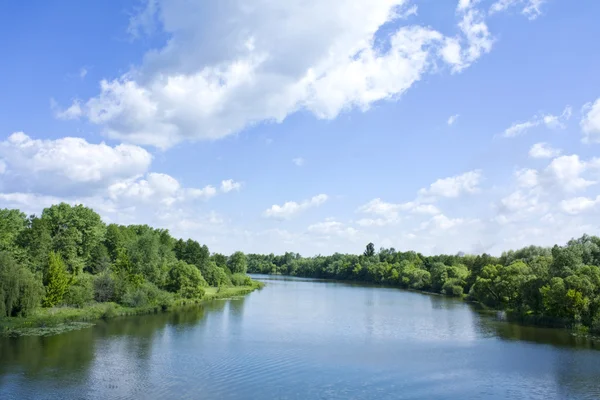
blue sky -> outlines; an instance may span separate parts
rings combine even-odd
[[[107,222],[149,224],[170,229],[175,236],[195,238],[215,251],[275,252],[296,251],[306,255],[361,251],[366,243],[427,253],[484,252],[494,253],[531,244],[552,245],[586,233],[598,235],[600,199],[600,52],[598,48],[600,4],[591,1],[529,0],[434,0],[270,1],[184,1],[140,0],[116,2],[25,1],[3,5],[0,15],[0,207],[16,207],[32,214],[55,202],[83,203],[96,209]]]

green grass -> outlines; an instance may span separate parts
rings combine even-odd
[[[205,288],[205,295],[200,299],[177,299],[166,309],[160,306],[151,306],[130,308],[122,306],[115,303],[97,303],[81,308],[65,307],[39,308],[27,317],[18,317],[0,318],[0,335],[17,336],[47,336],[85,328],[93,325],[94,321],[122,316],[137,315],[162,312],[190,305],[221,299],[228,299],[245,295],[264,286],[261,282],[253,281],[252,286],[222,287],[218,288],[214,287]]]

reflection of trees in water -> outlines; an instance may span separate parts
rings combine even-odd
[[[478,327],[485,336],[493,335],[504,340],[519,340],[543,344],[548,344],[560,347],[571,347],[600,350],[600,341],[594,338],[575,334],[569,330],[554,328],[547,328],[532,326],[527,326],[500,320],[494,317],[493,314],[478,312]]]
[[[598,372],[600,369],[600,355],[592,351],[586,352],[569,352],[564,351],[556,353],[556,361],[554,364],[557,383],[561,389],[561,397],[568,398],[574,395],[579,398],[600,399],[600,384],[598,381]]]
[[[78,382],[86,378],[89,369],[93,364],[94,359],[103,356],[97,352],[110,350],[109,343],[117,341],[120,346],[114,350],[135,358],[135,365],[150,358],[154,338],[163,334],[166,325],[194,326],[203,318],[205,311],[202,306],[194,306],[171,312],[131,317],[116,318],[108,321],[98,321],[94,327],[52,336],[44,337],[29,336],[16,338],[0,337],[0,376],[10,373],[23,373],[27,379],[61,379],[65,384]],[[103,343],[102,349],[97,345]]]
[[[46,378],[56,378],[69,377],[68,382],[76,382],[78,377],[84,377],[85,372],[93,360],[94,354],[94,330],[90,328],[48,337],[41,337],[31,336],[15,338],[0,337],[0,375],[17,372],[21,373],[28,379],[41,377]]]

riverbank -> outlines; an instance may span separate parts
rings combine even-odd
[[[243,296],[263,287],[264,283],[253,280],[252,285],[242,286],[222,287],[218,288],[214,287],[205,288],[205,295],[200,299],[195,300],[185,299],[178,299],[168,306],[160,306],[156,305],[141,307],[126,307],[112,302],[102,303],[96,303],[82,308],[64,307],[42,308],[37,309],[29,317],[12,317],[0,319],[0,336],[48,336],[85,328],[94,325],[95,321],[117,317],[167,312],[184,307],[199,305],[215,300],[226,299]]]

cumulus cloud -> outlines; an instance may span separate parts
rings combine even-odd
[[[489,12],[491,14],[507,10],[507,9],[518,6],[521,8],[521,13],[527,17],[531,20],[534,20],[542,14],[541,6],[547,1],[545,0],[499,0],[491,5]]]
[[[297,166],[300,167],[304,165],[305,161],[302,157],[297,157],[299,158],[295,158],[291,161]]]
[[[450,116],[447,121],[447,124],[450,126],[454,124],[457,120],[459,118],[459,114],[455,114],[455,115]]]
[[[588,103],[584,106],[582,110],[585,114],[580,123],[582,130],[584,135],[583,140],[584,143],[600,143],[600,97],[593,103]]]
[[[217,190],[213,186],[208,185],[201,189],[195,188],[183,188],[177,180],[170,175],[159,173],[149,173],[145,178],[139,177],[118,182],[113,184],[108,187],[108,197],[112,200],[116,201],[120,203],[129,202],[133,204],[137,204],[141,202],[154,203],[161,203],[167,205],[171,205],[177,202],[198,199],[208,199],[217,195]]]
[[[595,161],[588,162],[580,160],[579,155],[572,155],[568,156],[561,156],[554,159],[544,171],[543,178],[546,184],[557,187],[567,192],[573,192],[584,189],[596,183],[597,182],[584,178],[582,175],[584,172],[595,166]]]
[[[328,196],[325,194],[320,194],[299,203],[292,201],[287,202],[282,205],[273,205],[263,213],[264,217],[277,219],[289,219],[297,214],[310,208],[317,207],[323,204],[328,200]]]
[[[529,156],[533,158],[553,158],[561,154],[561,150],[553,148],[546,143],[537,143],[532,146],[529,152]]]
[[[236,182],[232,179],[228,179],[230,180],[223,180],[221,183],[221,191],[225,193],[227,193],[233,191],[238,191],[240,190],[242,185],[240,182]]]
[[[402,211],[414,214],[434,215],[440,213],[440,210],[435,206],[431,204],[422,204],[416,201],[401,203],[390,203],[382,201],[380,198],[376,198],[358,208],[358,212],[369,214],[379,217],[377,218],[364,218],[357,221],[357,224],[363,226],[382,226],[397,223],[400,219],[399,213]]]
[[[321,236],[336,236],[344,238],[352,238],[357,236],[358,232],[355,228],[349,227],[342,223],[332,218],[329,218],[324,221],[310,225],[307,229],[309,233],[315,234]]]
[[[573,215],[582,213],[593,209],[600,204],[600,196],[598,196],[594,199],[585,197],[579,197],[563,200],[560,205],[562,209],[565,213]]]
[[[433,233],[438,233],[441,231],[446,231],[454,229],[459,227],[465,224],[471,224],[479,221],[475,220],[469,220],[461,218],[450,218],[442,214],[434,215],[430,220],[423,222],[420,226],[420,230],[428,230]]]
[[[138,146],[122,144],[112,147],[104,143],[96,144],[90,143],[81,138],[67,137],[54,140],[48,139],[44,140],[34,139],[22,132],[12,133],[5,141],[0,142],[0,157],[5,167],[3,182],[4,190],[41,192],[63,192],[67,190],[88,190],[104,187],[115,181],[145,173],[151,164],[152,155],[144,149]]]
[[[539,174],[537,170],[531,169],[520,169],[515,172],[515,176],[519,187],[532,188],[538,185],[539,181]]]
[[[439,197],[456,198],[465,193],[470,194],[475,193],[479,191],[479,185],[483,179],[483,175],[481,170],[473,170],[460,175],[441,179],[439,179],[430,185],[429,188],[424,188],[419,191],[419,196],[426,198],[434,198]]]
[[[427,73],[439,70],[446,63],[455,72],[461,72],[492,48],[493,39],[485,22],[485,14],[473,6],[478,2],[461,3],[458,8],[458,35],[446,36],[428,26],[402,24],[398,26],[389,23],[416,13],[416,7],[410,5],[408,0],[386,0],[375,2],[367,0],[293,1],[277,2],[258,0],[246,2],[224,1],[219,3],[148,0],[145,8],[131,18],[129,31],[134,37],[150,32],[158,26],[171,38],[164,47],[147,53],[143,63],[117,78],[100,81],[100,93],[80,104],[76,103],[60,115],[65,118],[85,117],[91,122],[102,126],[108,137],[165,148],[184,140],[214,140],[240,131],[249,126],[265,121],[280,122],[296,111],[307,110],[319,118],[331,119],[348,109],[368,110],[375,101],[396,99]],[[386,46],[381,48],[378,32],[384,26],[395,27],[385,39]]]
[[[566,127],[565,123],[569,120],[572,114],[572,108],[568,105],[560,115],[544,114],[543,113],[536,115],[529,120],[524,122],[519,122],[515,123],[505,130],[502,135],[503,137],[510,138],[522,135],[532,128],[544,125],[545,126],[550,129],[565,129]]]

